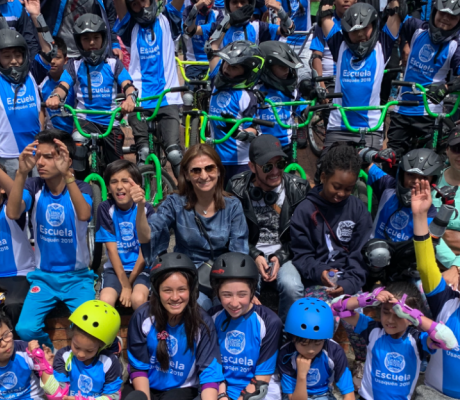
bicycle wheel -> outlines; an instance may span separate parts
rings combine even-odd
[[[307,137],[310,147],[313,153],[318,157],[320,156],[322,151],[326,133],[324,123],[320,115],[321,114],[315,114],[312,119],[308,126]]]
[[[200,143],[200,117],[195,116],[194,118],[193,116],[190,122],[190,134],[189,147],[190,147],[196,144]]]
[[[93,271],[97,272],[97,271],[101,264],[103,247],[102,243],[97,243],[95,240],[97,221],[97,212],[99,205],[102,201],[101,189],[99,185],[95,182],[91,183],[92,188],[93,210],[93,216],[92,220],[88,224],[87,237],[87,241],[90,257],[90,266]]]
[[[150,198],[147,200],[152,204],[157,190],[156,172],[154,164],[144,164],[139,167],[143,180],[143,186],[145,189],[145,182],[148,180],[150,183]],[[163,167],[161,170],[163,199],[169,194],[174,193],[172,192],[178,189],[173,179]]]

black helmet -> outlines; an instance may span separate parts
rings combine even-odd
[[[240,65],[244,67],[245,72],[241,75],[234,78],[230,78],[224,75],[222,71],[223,67],[223,61],[218,72],[214,82],[216,89],[220,90],[231,89],[245,89],[253,87],[258,81],[261,74],[264,63],[264,60],[258,46],[250,41],[236,41],[229,44],[222,49],[215,53],[219,57],[224,61],[231,65]]]
[[[375,9],[372,5],[364,3],[356,3],[346,10],[343,18],[341,19],[341,23],[344,39],[349,48],[358,61],[362,60],[368,56],[373,50],[377,42],[379,34],[378,27],[379,23],[377,11]],[[352,43],[349,37],[348,33],[354,31],[362,29],[366,27],[371,24],[372,24],[373,31],[369,40],[365,42],[356,43]]]
[[[24,83],[26,78],[29,73],[29,53],[27,44],[25,40],[21,34],[14,30],[6,29],[0,29],[0,50],[16,47],[22,49],[23,53],[23,61],[22,65],[4,68],[0,65],[0,72],[8,82],[15,84],[20,84]]]
[[[433,150],[421,148],[409,151],[408,153],[403,156],[399,164],[397,175],[397,187],[396,192],[398,199],[403,205],[405,207],[411,207],[411,188],[404,188],[404,172],[414,173],[425,177],[434,176],[436,180],[443,168],[443,162],[442,157],[435,153]]]
[[[126,4],[128,11],[133,19],[142,27],[149,27],[154,23],[158,16],[162,12],[163,6],[163,1],[150,0],[150,4],[148,7],[144,7],[140,12],[134,12],[131,7],[132,0],[127,0]]]
[[[260,78],[265,84],[285,93],[286,95],[291,96],[297,84],[297,70],[303,66],[302,62],[289,44],[278,41],[267,41],[260,44],[259,48],[265,61],[264,67]],[[282,80],[275,75],[270,68],[273,65],[279,65],[291,68],[288,78]]]
[[[224,0],[225,15],[226,14],[228,15],[231,14],[229,3],[230,3],[230,0]],[[256,0],[248,0],[248,5],[252,7],[253,11],[254,12],[256,5]],[[249,22],[249,18],[248,21],[246,22]]]
[[[152,289],[155,293],[154,286],[154,281],[160,276],[167,272],[178,271],[182,271],[191,273],[194,278],[194,281],[190,290],[192,291],[196,287],[198,282],[197,277],[197,270],[194,264],[190,258],[186,255],[181,253],[177,253],[173,252],[164,254],[158,257],[157,262],[151,269],[150,275],[150,279],[152,284]]]
[[[211,280],[228,279],[236,279],[234,278],[248,279],[256,281],[259,279],[259,273],[255,262],[251,256],[237,252],[229,252],[217,257],[211,269]]]
[[[431,40],[434,44],[437,44],[450,41],[457,34],[460,29],[460,22],[451,30],[447,31],[439,28],[435,26],[434,21],[437,11],[445,12],[450,14],[456,16],[460,14],[460,0],[435,0],[432,11],[430,15],[429,24],[429,28],[428,32]]]
[[[88,13],[80,16],[76,21],[74,25],[73,32],[74,39],[77,47],[84,60],[89,64],[94,66],[99,64],[106,59],[108,48],[108,42],[107,27],[102,18],[97,15]],[[101,33],[103,40],[101,48],[99,50],[85,51],[81,44],[81,35],[85,33]]]

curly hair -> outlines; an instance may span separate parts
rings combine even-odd
[[[331,146],[325,156],[321,163],[321,171],[328,177],[332,176],[336,170],[349,171],[355,174],[358,176],[361,169],[362,161],[354,147],[342,144],[340,144],[335,146]]]

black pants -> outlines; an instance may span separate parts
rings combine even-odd
[[[184,388],[178,388],[172,389],[168,391],[162,391],[150,389],[150,400],[193,400],[197,398],[198,394],[198,389],[191,387],[186,387]],[[134,387],[130,384],[125,384],[123,389],[121,398],[126,399],[127,395],[135,391]]]
[[[164,145],[165,150],[170,146],[175,144],[180,146],[179,137],[180,123],[178,105],[169,105],[160,108],[157,115],[158,128],[160,132]],[[132,128],[137,152],[144,147],[149,147],[147,123],[138,119],[137,117],[137,113],[131,113],[128,118],[129,124]]]
[[[17,276],[13,277],[0,278],[0,292],[6,293],[6,302],[5,300],[4,310],[9,319],[11,320],[13,327],[15,327],[19,319],[23,304],[30,287],[28,280],[25,276]]]

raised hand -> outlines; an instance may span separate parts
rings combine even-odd
[[[37,16],[41,13],[40,0],[24,0],[24,6],[28,13],[32,16]]]
[[[411,192],[411,207],[413,215],[423,215],[427,214],[432,202],[431,190],[429,182],[426,180],[421,180],[421,183],[416,183],[415,188]]]
[[[54,139],[55,144],[58,146],[58,151],[54,150],[52,152],[56,167],[63,176],[67,174],[71,165],[71,161],[68,149],[67,148],[64,143],[57,139]]]
[[[145,191],[130,178],[129,177],[129,182],[131,186],[130,189],[130,194],[133,201],[135,203],[139,206],[144,206],[146,201],[145,198]]]
[[[28,145],[19,156],[19,167],[18,169],[20,173],[27,175],[35,166],[39,156],[39,152],[37,151],[38,141],[34,141],[34,142]]]

